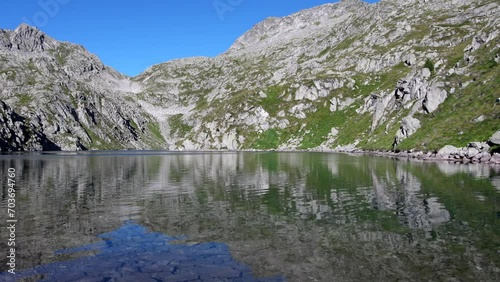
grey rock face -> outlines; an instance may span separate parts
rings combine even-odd
[[[447,97],[447,92],[437,87],[433,86],[431,86],[427,91],[427,92],[423,101],[423,105],[424,109],[427,113],[431,113],[435,111],[441,103],[445,102],[444,101]]]
[[[500,154],[496,153],[494,153],[491,158],[490,161],[491,163],[500,164]]]
[[[5,35],[5,31],[0,46],[0,50],[13,50],[25,52],[41,52],[52,47],[56,42],[51,38],[46,36],[44,33],[25,24],[22,24],[13,31],[7,38]]]
[[[410,116],[403,118],[401,122],[401,126],[395,138],[395,144],[398,144],[402,142],[402,141],[410,136],[416,132],[421,126],[420,121],[417,119]]]
[[[496,132],[489,138],[489,142],[491,142],[491,143],[496,145],[500,145],[500,130]]]
[[[455,155],[459,154],[460,150],[460,149],[455,147],[451,145],[447,145],[438,151],[437,156],[438,158],[447,159]]]
[[[4,102],[0,101],[0,136],[3,136],[0,140],[0,151],[16,151],[22,148],[29,151],[52,150],[59,150],[60,148],[50,140],[42,133],[38,133],[33,123],[29,124],[27,120],[16,113],[7,105]]]
[[[468,144],[469,149],[470,148],[474,148],[478,150],[483,152],[487,152],[490,148],[490,146],[486,143],[488,142],[472,142]]]

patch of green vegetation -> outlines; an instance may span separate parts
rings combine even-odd
[[[284,101],[278,97],[287,90],[289,86],[287,85],[275,85],[270,87],[265,91],[264,92],[266,93],[267,97],[261,100],[261,105],[271,116],[275,116],[283,107]]]
[[[129,120],[130,126],[131,126],[134,128],[132,129],[139,130],[139,127],[136,122],[132,119]]]
[[[32,58],[30,58],[28,63],[27,65],[27,69],[29,69],[29,70],[38,72],[38,68],[35,65]]]
[[[345,118],[344,124],[339,129],[339,133],[336,140],[335,145],[346,145],[354,143],[356,140],[360,140],[364,138],[371,124],[372,117],[368,114],[358,115],[354,108],[350,108],[340,114]]]
[[[206,122],[210,122],[219,119],[224,118],[227,113],[232,113],[232,114],[240,112],[242,104],[247,102],[254,105],[257,104],[258,95],[255,95],[255,90],[244,89],[240,91],[231,93],[230,97],[222,102],[220,99],[216,99],[209,103],[207,107],[210,111],[207,115],[203,117]]]
[[[165,140],[162,134],[161,135],[160,126],[157,122],[149,122],[148,124],[148,128],[151,133],[152,133],[155,138],[161,142],[165,142]]]
[[[71,103],[74,108],[78,108],[78,103],[77,99],[72,95],[70,93],[68,96],[70,99]]]
[[[330,133],[332,128],[338,126],[345,121],[342,114],[332,113],[329,108],[325,107],[320,107],[314,112],[309,114],[304,121],[306,125],[303,130],[298,134],[303,135],[303,139],[301,144],[300,144],[299,148],[304,149],[317,147],[326,140],[327,135]],[[305,132],[309,132],[306,135]]]
[[[427,59],[425,62],[424,67],[425,68],[429,69],[432,75],[433,73],[434,75],[435,70],[435,66],[433,61],[431,59]]]
[[[366,96],[371,94],[376,91],[379,87],[379,83],[376,81],[372,81],[374,80],[367,81],[367,77],[362,75],[356,75],[352,77],[355,81],[355,91],[363,96]]]
[[[392,67],[389,71],[369,76],[359,74],[352,77],[355,81],[355,96],[361,95],[361,96],[365,97],[376,92],[395,88],[396,85],[399,79],[407,74],[411,69],[405,66],[403,62],[402,62]],[[370,81],[367,84],[366,81]]]
[[[21,93],[16,95],[18,99],[18,104],[21,106],[26,106],[30,105],[33,100],[33,97],[31,95],[23,93]]]
[[[258,136],[255,142],[255,147],[253,148],[260,149],[277,149],[280,144],[280,137],[278,132],[274,129],[269,129]]]
[[[447,58],[446,69],[449,69],[454,67],[463,60],[464,55],[463,51],[470,42],[466,41],[464,41],[459,44],[452,47],[447,47],[443,50],[441,51],[445,54],[443,56]]]
[[[189,132],[191,131],[193,127],[186,124],[182,121],[182,119],[184,115],[182,114],[178,114],[170,117],[168,121],[169,123],[170,129],[171,134],[176,134],[180,136],[184,136]],[[157,133],[161,135],[158,129]],[[158,128],[159,130],[159,125]]]
[[[494,59],[491,59],[478,66],[478,68],[481,70],[485,70],[492,69],[498,66],[498,64]]]
[[[197,101],[196,104],[195,110],[198,112],[204,110],[208,108],[209,104],[206,97],[204,96],[200,96]]]
[[[423,39],[426,36],[432,34],[432,30],[431,27],[432,26],[427,23],[423,23],[423,24],[412,26],[412,32],[411,32],[403,39],[406,41],[414,40],[418,41]]]
[[[84,144],[88,149],[107,150],[116,150],[125,149],[123,145],[112,137],[111,135],[108,135],[112,142],[108,142],[102,139],[97,135],[90,129],[84,126],[83,127],[84,129],[87,134],[90,138],[91,139],[91,143],[87,145],[88,144]]]
[[[187,91],[191,90],[194,86],[194,85],[191,81],[187,81],[186,80],[182,81],[179,87],[180,89],[185,90],[189,90]]]
[[[55,49],[50,49],[49,52],[53,55],[55,56],[56,62],[60,65],[65,65],[67,61],[67,57],[71,54],[72,50],[71,49],[67,43],[62,43]]]
[[[362,35],[357,35],[359,36],[354,36],[346,38],[338,43],[338,44],[332,47],[330,53],[331,54],[338,51],[348,49],[354,42],[362,37]],[[331,59],[329,55],[328,59]]]
[[[28,76],[27,81],[26,79],[26,84],[32,86],[36,85],[37,83],[37,81],[34,76]]]
[[[460,23],[455,24],[451,24],[439,23],[435,24],[435,26],[451,28],[455,28],[467,26],[472,24],[470,20],[467,20]]]
[[[318,57],[321,57],[327,54],[331,51],[332,47],[330,46],[326,48],[318,54]]]
[[[230,84],[232,83],[226,83],[228,84],[224,85],[224,89],[231,91],[233,91],[233,89],[235,89],[234,85]]]
[[[399,79],[403,77],[409,73],[411,69],[406,66],[403,62],[399,62],[401,63],[395,65],[387,72],[381,74],[380,77],[380,84],[379,89],[382,90],[394,89]]]
[[[7,80],[11,81],[15,81],[17,73],[16,72],[14,69],[6,69],[8,70],[0,71],[0,75],[2,74],[6,74],[7,76]]]

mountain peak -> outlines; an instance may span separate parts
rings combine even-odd
[[[25,23],[21,23],[14,31],[16,32],[31,31],[31,32],[35,31],[39,31],[37,27],[34,27],[30,25]]]
[[[299,11],[291,15],[283,17],[268,17],[263,21],[255,25],[248,31],[237,39],[230,48],[228,52],[245,49],[256,45],[268,39],[277,37],[290,36],[294,34],[299,38],[303,38],[305,34],[312,34],[316,29],[325,27],[332,28],[332,26],[337,25],[340,19],[356,13],[363,7],[370,5],[362,0],[343,0],[335,3],[329,3],[311,8]]]
[[[25,23],[21,23],[15,30],[4,30],[0,35],[0,49],[4,49],[12,51],[31,52],[42,52],[49,48],[55,44],[55,40],[48,36],[37,28],[29,25]]]

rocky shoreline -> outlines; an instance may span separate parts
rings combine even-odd
[[[457,148],[450,145],[448,145],[437,152],[428,152],[416,150],[398,152],[390,151],[370,151],[358,149],[350,150],[331,150],[331,152],[359,154],[364,154],[378,156],[400,158],[423,161],[444,161],[453,162],[459,164],[476,164],[480,163],[483,164],[500,165],[500,154],[498,153],[481,152],[474,154],[475,151],[471,147]],[[447,151],[443,154],[443,149],[449,150],[453,147],[453,150]]]
[[[472,163],[472,164],[479,163],[485,164],[500,165],[500,153],[491,149],[495,147],[500,147],[500,129],[485,142],[471,142],[465,147],[459,148],[451,145],[447,145],[437,151],[423,151],[419,150],[397,151],[382,151],[376,150],[372,151],[359,149],[352,145],[338,148],[331,151],[345,153],[356,153],[401,158],[405,158],[426,161],[446,161],[463,164]],[[320,150],[323,151],[330,151],[328,150]]]
[[[365,150],[353,147],[345,148],[328,149],[324,148],[306,149],[269,149],[265,150],[259,149],[229,150],[196,150],[192,152],[281,152],[285,153],[296,152],[313,152],[336,153],[354,154],[396,158],[413,160],[434,162],[445,161],[452,162],[458,164],[481,164],[500,165],[500,153],[491,153],[487,151],[486,147],[482,147],[478,150],[477,144],[487,144],[485,143],[474,142],[465,147],[459,148],[449,145],[444,147],[438,151],[425,151],[417,150],[401,151],[397,152],[393,151],[377,150]],[[181,149],[179,152],[183,152]]]

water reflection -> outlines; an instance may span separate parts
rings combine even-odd
[[[207,153],[125,152],[115,153],[82,153],[71,155],[36,155],[0,156],[0,168],[3,172],[13,165],[19,171],[19,196],[19,261],[22,269],[79,258],[82,254],[66,253],[54,254],[54,251],[100,242],[95,235],[118,229],[124,220],[132,219],[154,231],[175,236],[188,235],[179,244],[196,245],[214,241],[228,244],[234,259],[250,266],[255,277],[272,277],[282,275],[291,281],[403,280],[408,281],[459,279],[500,280],[500,245],[498,168],[490,166],[464,166],[442,163],[416,163],[380,158],[319,153]],[[5,187],[1,205],[5,207]],[[7,247],[0,240],[0,250]],[[8,235],[1,229],[3,238]]]

